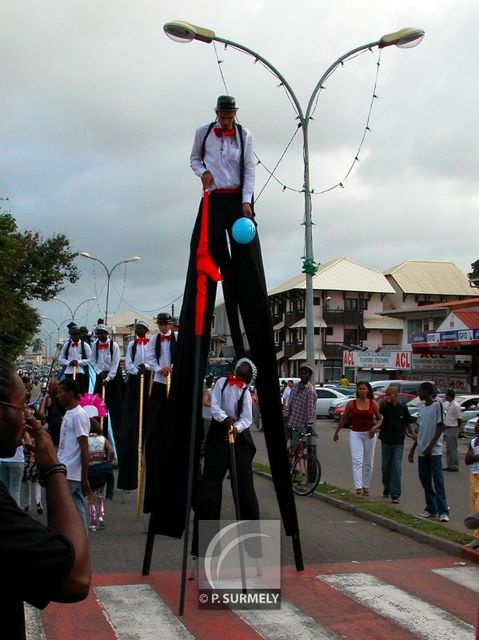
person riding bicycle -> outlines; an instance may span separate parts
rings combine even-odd
[[[317,393],[314,386],[310,381],[314,371],[313,365],[307,364],[302,364],[299,370],[300,382],[293,387],[289,396],[288,402],[284,409],[286,440],[291,439],[293,450],[296,448],[300,437],[298,433],[291,429],[297,429],[303,433],[308,432],[315,436],[314,425],[316,410]]]

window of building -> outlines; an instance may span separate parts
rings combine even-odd
[[[326,330],[326,335],[329,336],[333,335],[334,331],[334,327],[327,327]]]
[[[319,306],[321,301],[320,297],[313,297],[313,304],[317,306]]]
[[[281,331],[278,330],[274,331],[274,339],[275,345],[279,345],[280,343],[280,332]]]
[[[344,310],[347,311],[357,311],[359,306],[359,300],[355,298],[354,299],[350,298],[346,298],[344,301]]]
[[[358,340],[358,330],[356,329],[351,329],[345,328],[344,331],[344,344],[348,345],[351,344],[357,344]]]
[[[298,343],[302,343],[304,340],[304,329],[300,328],[298,328],[296,334],[297,341]]]

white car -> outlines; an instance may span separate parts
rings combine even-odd
[[[347,398],[349,394],[346,390],[342,390],[330,387],[322,387],[316,386],[317,401],[316,402],[316,417],[328,416],[328,412],[331,404],[334,400]]]

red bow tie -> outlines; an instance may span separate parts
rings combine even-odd
[[[161,342],[166,341],[171,341],[171,335],[163,335],[162,333],[160,340],[161,338]]]
[[[71,342],[71,346],[76,347],[77,347],[79,343],[78,339],[77,341],[73,341]]]
[[[136,339],[136,343],[142,345],[146,345],[149,343],[149,339],[147,338],[141,338],[137,337]]]
[[[108,347],[108,343],[106,342],[103,343],[99,342],[98,344],[98,348],[99,350],[103,349],[107,349]]]
[[[234,128],[228,129],[224,129],[220,127],[214,127],[213,130],[215,134],[218,138],[227,137],[234,137],[235,135],[235,130]]]
[[[232,385],[233,386],[235,385],[241,388],[244,386],[244,382],[238,379],[234,376],[232,376],[228,378],[228,385]]]

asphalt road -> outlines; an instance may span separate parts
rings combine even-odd
[[[317,455],[320,461],[322,469],[321,481],[345,489],[351,490],[353,486],[352,481],[351,459],[349,443],[349,429],[343,429],[340,433],[340,440],[335,443],[332,437],[338,422],[328,419],[317,420],[316,430],[318,434],[317,443]],[[444,472],[446,488],[446,494],[450,510],[450,525],[457,530],[466,532],[463,522],[465,516],[470,512],[469,503],[469,486],[468,469],[464,463],[464,458],[470,439],[459,439],[459,449],[460,469],[458,473]],[[401,501],[397,508],[413,515],[419,514],[425,508],[424,494],[417,475],[417,455],[415,464],[407,462],[407,455],[411,442],[408,438],[406,441],[402,469],[402,490]],[[371,490],[371,498],[389,504],[391,500],[382,498],[383,486],[381,480],[381,446],[379,440],[375,450],[375,458]],[[258,431],[252,426],[252,434],[257,448],[256,461],[267,463],[267,455],[263,432]]]

